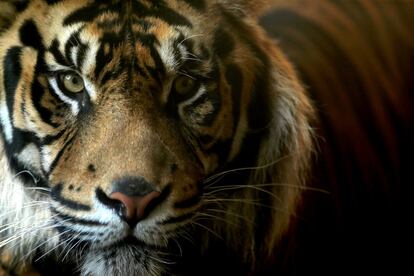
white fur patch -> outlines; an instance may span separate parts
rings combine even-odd
[[[42,200],[37,200],[29,196],[37,188],[25,188],[16,176],[11,173],[3,148],[3,141],[0,140],[0,237],[0,249],[10,249],[17,261],[28,260],[34,252],[34,249],[41,244],[47,248],[52,248],[58,243],[58,237],[56,232],[53,227],[53,223],[48,206],[49,202]]]
[[[174,49],[172,43],[173,40],[162,41],[158,51],[160,56],[166,68],[167,72],[175,72],[175,71],[178,66],[180,61],[175,59],[175,57],[172,53],[174,52]]]
[[[52,159],[52,152],[49,146],[43,146],[41,149],[41,157],[43,169],[45,171],[49,171],[50,169],[50,167],[54,159],[53,157]]]
[[[6,103],[4,102],[3,101],[0,105],[0,121],[2,125],[3,129],[3,132],[7,141],[7,142],[11,142],[13,138],[13,130],[11,122],[11,120],[8,108]]]
[[[163,275],[163,267],[169,264],[168,260],[163,260],[161,257],[157,256],[155,252],[151,251],[146,251],[140,252],[136,249],[126,247],[123,247],[110,250],[108,253],[106,250],[92,251],[86,256],[81,272],[81,276],[103,276],[126,275],[133,275],[152,276]],[[111,256],[109,259],[108,255]]]
[[[187,106],[191,105],[199,98],[204,94],[206,93],[206,87],[202,85],[194,96],[183,102],[178,105],[179,116],[180,114],[181,118],[185,118],[184,108]]]
[[[23,164],[25,164],[29,165],[31,169],[35,169],[37,174],[41,172],[41,167],[40,154],[38,148],[38,147],[33,144],[28,144],[17,156],[18,160]]]

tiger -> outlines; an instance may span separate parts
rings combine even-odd
[[[376,182],[387,191],[387,184],[404,180],[400,146],[410,149],[409,127],[414,122],[411,109],[413,85],[409,78],[413,68],[413,40],[410,27],[413,5],[411,1],[211,0],[28,0],[7,0],[0,3],[0,275],[240,275],[301,275],[310,272],[322,251],[333,248],[316,242],[326,233],[323,222],[309,238],[301,232],[309,219],[322,221],[326,217],[312,213],[321,202],[326,210],[342,204],[348,194],[339,194],[338,190],[361,189]],[[333,220],[347,216],[341,206]],[[332,266],[344,264],[326,255]],[[324,264],[326,275],[333,275],[330,264]],[[294,239],[309,246],[305,251]]]
[[[0,178],[1,250],[9,260],[2,269],[23,274],[40,263],[55,263],[60,270],[80,275],[156,275],[189,273],[184,264],[216,247],[237,258],[241,271],[252,271],[273,254],[273,249],[288,228],[297,203],[312,151],[311,127],[312,107],[291,65],[254,19],[266,4],[257,1],[121,0],[95,1],[85,0],[7,1],[12,16],[5,21],[0,40],[1,141]],[[195,245],[185,251],[185,238]]]

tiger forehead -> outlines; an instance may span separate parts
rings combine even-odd
[[[170,8],[171,2],[175,5],[180,2],[187,3],[186,1],[160,1],[109,1],[98,1],[69,12],[62,21],[63,28],[68,27],[70,32],[75,31],[73,37],[60,39],[64,45],[69,43],[69,48],[73,47],[96,48],[95,59],[96,63],[93,73],[82,71],[90,76],[95,80],[102,80],[104,74],[110,72],[117,72],[128,69],[130,73],[134,71],[146,78],[152,77],[159,81],[163,73],[175,72],[183,62],[183,58],[188,54],[195,54],[192,49],[194,45],[190,45],[196,36],[193,35],[193,26],[188,11],[192,10],[192,14],[198,14],[186,3],[182,9]],[[180,13],[186,13],[185,17]],[[158,70],[156,74],[153,69]]]
[[[86,23],[94,28],[100,33],[104,34],[111,33],[116,33],[129,34],[123,37],[128,39],[150,33],[159,40],[161,40],[173,30],[172,26],[177,27],[191,28],[192,24],[187,13],[185,17],[174,9],[172,9],[166,1],[144,1],[140,0],[128,1],[112,0],[114,1],[96,1],[81,8],[76,9],[68,14],[63,21],[63,26],[68,26],[80,23]]]

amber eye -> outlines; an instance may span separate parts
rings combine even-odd
[[[187,76],[179,76],[174,82],[173,87],[176,92],[181,95],[184,96],[194,91],[197,87],[197,81]]]
[[[59,78],[62,85],[68,92],[75,93],[79,93],[83,91],[85,87],[82,77],[77,74],[73,72],[65,72],[60,74]]]

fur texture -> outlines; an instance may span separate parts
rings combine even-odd
[[[162,1],[153,4],[142,1],[108,1],[96,3],[75,0],[53,1],[34,0],[19,8],[14,22],[3,23],[7,26],[0,39],[0,99],[2,132],[0,198],[1,246],[18,266],[47,258],[57,265],[69,265],[82,275],[159,275],[165,273],[195,273],[180,263],[193,256],[211,256],[214,248],[231,255],[233,264],[248,273],[258,270],[273,257],[275,248],[289,228],[300,198],[313,149],[310,122],[313,118],[313,110],[291,65],[274,43],[257,24],[255,17],[263,7],[262,3],[250,1]],[[125,219],[110,197],[117,179],[130,175],[143,177],[165,198],[145,218],[132,225]],[[84,87],[83,94],[70,94],[62,80],[74,75],[80,77]],[[190,95],[180,93],[177,81],[183,79],[194,84]],[[195,242],[187,250],[185,238]]]

